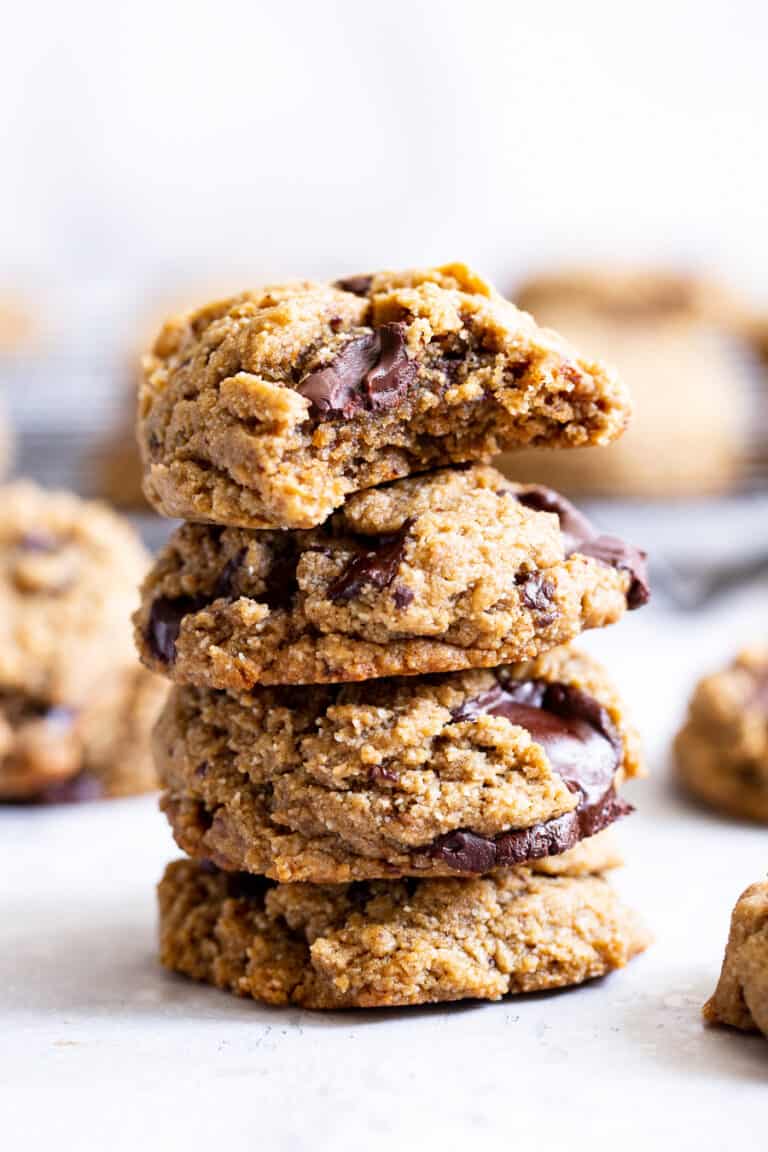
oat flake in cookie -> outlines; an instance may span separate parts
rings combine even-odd
[[[132,648],[129,617],[136,600],[136,585],[146,569],[147,555],[130,526],[101,504],[81,501],[71,493],[45,491],[27,482],[0,489],[0,800],[62,799],[145,790],[155,783],[150,761],[148,735],[164,694],[162,682],[137,664]]]
[[[523,868],[480,879],[423,880],[342,885],[273,884],[260,878],[224,873],[211,866],[187,860],[170,864],[159,887],[161,961],[173,971],[273,1004],[296,1004],[313,1009],[402,1006],[469,998],[497,1000],[508,994],[538,991],[578,984],[623,966],[648,944],[646,931],[600,876],[542,877]]]
[[[560,648],[532,663],[496,669],[346,685],[258,689],[239,699],[225,693],[193,688],[174,688],[154,734],[156,762],[164,792],[162,804],[180,847],[192,856],[212,859],[223,868],[266,874],[278,880],[332,883],[358,879],[474,874],[557,857],[592,838],[630,810],[617,791],[622,779],[640,772],[636,735],[601,667],[584,655]]]
[[[413,477],[353,496],[321,529],[281,532],[185,525],[174,534],[146,580],[136,621],[137,644],[145,664],[177,681],[242,693],[259,684],[336,682],[489,666],[529,659],[591,628],[606,626],[645,602],[649,594],[643,553],[615,538],[600,535],[574,507],[547,488],[512,484],[490,466],[476,465]]]
[[[674,743],[678,777],[688,792],[723,814],[768,824],[768,647],[758,647],[743,651],[727,668],[706,677],[697,685],[690,704],[688,717]]]
[[[426,271],[386,272],[327,285],[300,283],[268,287],[204,307],[166,323],[145,361],[138,422],[147,497],[159,512],[193,521],[254,528],[277,527],[309,528],[320,524],[354,492],[442,465],[485,458],[499,451],[530,445],[566,447],[608,443],[621,434],[630,410],[625,390],[605,367],[579,355],[554,333],[541,328],[461,264]]]

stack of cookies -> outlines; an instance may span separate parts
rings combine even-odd
[[[609,625],[648,598],[642,553],[599,533],[574,507],[547,488],[513,483],[483,461],[499,451],[534,444],[562,447],[607,443],[620,434],[629,413],[625,390],[601,365],[583,359],[459,264],[435,270],[358,277],[327,286],[303,283],[268,288],[217,303],[166,324],[146,362],[138,420],[147,496],[160,513],[185,518],[145,580],[135,633],[143,661],[175,683],[156,730],[155,753],[166,815],[187,859],[170,865],[160,885],[161,958],[170,969],[264,1000],[320,1008],[396,1005],[502,995],[579,983],[622,965],[646,944],[643,931],[602,876],[618,860],[605,829],[629,810],[617,787],[640,770],[636,737],[603,670],[569,644],[582,630]]]

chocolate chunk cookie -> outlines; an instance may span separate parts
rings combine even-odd
[[[632,392],[633,410],[632,424],[619,443],[575,453],[527,452],[506,457],[500,466],[517,480],[544,480],[568,493],[618,497],[660,498],[667,496],[691,497],[726,491],[745,478],[749,450],[750,418],[768,378],[757,357],[745,307],[717,285],[696,276],[660,271],[621,271],[577,271],[540,277],[525,283],[515,297],[520,307],[530,310],[540,323],[551,325],[579,346],[598,349],[605,361],[616,367]],[[670,420],[670,405],[677,416]]]
[[[721,974],[715,993],[704,1007],[704,1015],[707,1022],[724,1024],[744,1030],[758,1030],[768,1036],[768,881],[763,881],[748,888],[740,897],[733,911],[729,936]]]
[[[630,810],[615,790],[623,777],[639,773],[637,740],[600,666],[583,654],[560,648],[529,664],[437,676],[375,681],[351,685],[259,689],[243,699],[197,687],[173,689],[154,736],[156,763],[165,792],[162,803],[180,847],[193,856],[210,858],[224,868],[266,874],[278,880],[328,883],[405,875],[444,875],[485,872],[558,855],[591,837]]]
[[[602,365],[580,357],[553,332],[543,330],[464,266],[456,264],[429,271],[387,272],[328,285],[301,283],[269,287],[208,306],[166,323],[147,358],[140,400],[139,436],[144,462],[146,495],[159,512],[193,521],[254,528],[277,527],[308,528],[320,525],[351,493],[444,464],[482,459],[504,449],[537,444],[564,447],[608,443],[621,433],[630,411],[624,389]]]
[[[274,1005],[291,1003],[314,1009],[399,1006],[470,998],[496,1000],[506,995],[576,985],[621,967],[648,945],[645,930],[601,877],[543,878],[523,868],[486,878],[363,883],[344,885],[273,884],[260,878],[223,873],[211,866],[185,860],[170,864],[159,887],[161,961],[168,969]]]
[[[0,489],[0,799],[23,799],[53,795],[77,778],[80,793],[144,790],[154,779],[148,760],[148,734],[164,693],[162,683],[137,665],[132,649],[129,616],[136,599],[136,584],[146,570],[147,555],[131,527],[104,507],[64,492],[46,492],[27,482]]]
[[[480,667],[528,659],[591,628],[608,625],[648,599],[644,554],[612,537],[600,536],[574,507],[547,488],[517,486],[486,465],[417,476],[353,496],[321,529],[285,533],[186,524],[173,536],[145,582],[135,637],[144,663],[178,681],[240,692],[259,684],[335,682]]]
[[[675,740],[675,757],[679,778],[690,792],[713,808],[728,815],[768,823],[768,648],[755,648],[741,653],[729,667],[703,679],[697,686],[690,704],[687,721]]]

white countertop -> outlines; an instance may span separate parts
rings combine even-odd
[[[166,974],[156,964],[154,886],[166,860],[177,854],[152,798],[68,808],[0,811],[0,998],[0,1082],[2,1146],[9,1149],[136,1149],[286,1149],[471,1148],[581,1149],[648,1148],[654,1138],[677,1150],[766,1149],[768,1040],[701,1027],[700,1008],[717,980],[732,906],[742,889],[768,871],[768,831],[713,819],[675,797],[666,778],[665,751],[693,677],[725,658],[737,644],[766,632],[766,592],[763,586],[701,614],[670,616],[658,608],[635,614],[619,627],[588,638],[614,671],[643,730],[653,777],[632,787],[640,811],[620,827],[628,864],[615,880],[646,916],[657,938],[653,949],[622,972],[578,990],[484,1004],[328,1015],[266,1008]]]

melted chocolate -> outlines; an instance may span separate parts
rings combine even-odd
[[[161,662],[171,664],[176,658],[176,643],[182,621],[188,614],[199,611],[211,601],[205,597],[182,596],[176,598],[160,597],[155,600],[151,607],[146,637],[152,655]]]
[[[403,324],[390,323],[349,341],[332,361],[323,368],[309,374],[297,387],[297,391],[311,402],[313,407],[320,415],[337,414],[350,418],[362,411],[382,411],[395,405],[412,384],[416,374],[416,365],[407,356]]]
[[[371,584],[380,591],[391,584],[398,570],[404,555],[406,540],[413,522],[408,518],[397,532],[373,538],[368,542],[366,549],[351,559],[342,571],[329,586],[327,596],[332,601],[345,601],[357,596],[366,584]],[[398,607],[407,606],[401,602]]]
[[[507,867],[530,860],[562,853],[633,809],[615,794],[613,779],[622,757],[622,741],[606,709],[592,697],[572,686],[536,681],[502,682],[454,710],[453,722],[469,721],[483,714],[501,716],[527,730],[534,741],[543,747],[553,768],[572,791],[582,794],[577,809],[531,828],[512,830],[490,838],[463,829],[438,838],[429,848],[430,855],[461,871],[482,872],[494,867]]]
[[[627,606],[631,610],[641,607],[650,600],[650,593],[645,552],[616,537],[598,534],[589,520],[566,499],[555,491],[544,486],[532,485],[516,493],[518,501],[524,505],[535,510],[555,513],[558,517],[563,536],[566,556],[576,553],[591,557],[606,565],[630,573],[630,583],[627,593]]]

